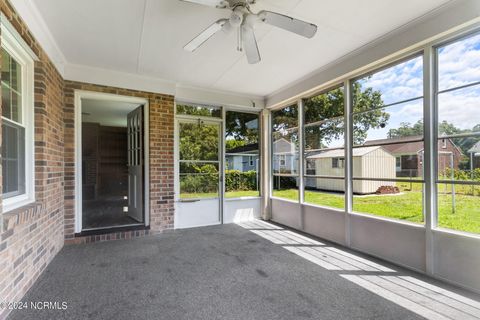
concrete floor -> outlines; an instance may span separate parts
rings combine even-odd
[[[474,319],[480,316],[480,300],[478,296],[451,287],[422,276],[319,240],[313,239],[265,222],[252,222],[239,225],[225,225],[177,231],[139,239],[115,241],[65,247],[49,266],[46,271],[25,297],[26,302],[48,301],[67,302],[67,310],[16,310],[8,319],[127,319],[283,319],[287,320],[298,319]]]

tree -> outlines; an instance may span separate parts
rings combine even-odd
[[[424,121],[420,120],[416,122],[416,123],[412,125],[412,124],[408,122],[404,122],[400,123],[400,127],[396,129],[390,129],[388,133],[388,138],[393,139],[391,138],[396,138],[412,136],[419,136],[423,135],[423,122]]]
[[[338,88],[305,100],[305,137],[306,149],[317,149],[326,147],[332,141],[340,139],[344,136],[344,92],[343,88]],[[359,144],[363,144],[370,129],[385,127],[390,117],[391,116],[380,108],[384,105],[380,91],[375,91],[371,88],[363,89],[360,82],[354,82],[352,87],[353,101],[353,111],[356,113],[353,119],[354,143]]]
[[[462,133],[462,130],[456,127],[453,124],[449,123],[445,120],[438,124],[439,131],[439,135],[452,135]]]
[[[258,143],[259,133],[258,125],[259,123],[259,118],[257,114],[234,112],[227,112],[225,122],[226,146],[227,151],[237,147],[251,144]]]

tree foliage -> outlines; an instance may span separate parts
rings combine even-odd
[[[305,112],[305,137],[306,149],[317,149],[326,147],[333,141],[343,138],[344,134],[344,92],[343,88],[338,88],[305,100],[304,104]],[[353,112],[356,113],[353,118],[354,143],[361,144],[366,141],[368,130],[378,128],[385,127],[390,117],[388,113],[380,109],[383,105],[382,95],[380,91],[376,91],[371,88],[362,88],[361,82],[354,82],[352,87],[353,101]]]
[[[401,122],[399,127],[395,129],[390,129],[388,133],[388,138],[392,139],[393,138],[398,138],[412,136],[419,136],[423,135],[423,122],[424,121],[420,120],[419,121],[412,125],[411,123],[407,122]]]

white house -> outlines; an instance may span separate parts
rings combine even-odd
[[[295,144],[283,138],[282,138],[273,142],[273,158],[272,164],[274,173],[293,174],[298,173],[298,155],[295,148]]]

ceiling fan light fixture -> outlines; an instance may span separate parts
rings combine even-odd
[[[233,29],[237,29],[237,51],[245,51],[249,64],[259,63],[261,59],[256,38],[254,32],[255,26],[260,23],[265,23],[307,38],[313,38],[317,31],[317,25],[278,13],[264,10],[255,14],[250,9],[250,5],[255,3],[255,0],[180,0],[194,3],[212,6],[219,8],[230,8],[232,12],[229,18],[219,20],[213,24],[188,43],[184,48],[189,51],[193,52],[216,33],[221,30],[229,34]]]

